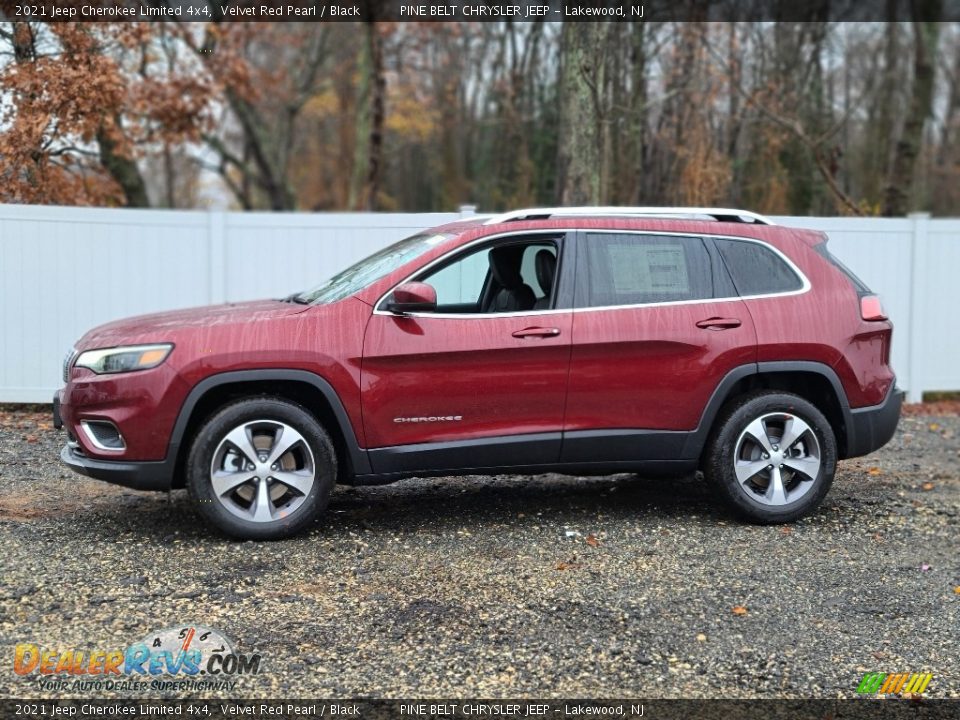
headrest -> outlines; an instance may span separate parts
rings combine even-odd
[[[490,268],[494,277],[503,288],[514,289],[523,285],[522,277],[520,272],[523,254],[526,246],[518,245],[510,245],[490,249],[488,256]]]
[[[541,288],[545,294],[549,295],[552,289],[557,263],[556,256],[550,251],[546,249],[539,250],[535,257],[535,269],[538,282]]]

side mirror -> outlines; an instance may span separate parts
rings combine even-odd
[[[397,287],[392,294],[392,298],[388,302],[386,307],[389,312],[397,314],[402,314],[410,312],[430,312],[435,310],[437,305],[437,296],[435,288],[426,283],[418,282],[408,282]]]

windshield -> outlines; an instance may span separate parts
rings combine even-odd
[[[313,289],[295,295],[291,299],[299,303],[308,304],[323,304],[336,302],[353,294],[409,261],[414,259],[453,235],[448,234],[424,233],[407,238],[385,248],[347,268]]]

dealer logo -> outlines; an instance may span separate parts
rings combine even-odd
[[[17,643],[14,652],[14,672],[21,676],[36,674],[43,676],[125,676],[129,677],[188,676],[206,675],[214,676],[255,675],[261,672],[261,654],[237,654],[231,641],[220,631],[201,625],[189,625],[164,629],[126,647],[109,649],[71,648],[64,649],[44,647],[34,643]]]

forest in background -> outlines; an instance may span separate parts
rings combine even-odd
[[[216,197],[237,209],[431,211],[472,203],[484,211],[553,204],[686,205],[736,206],[771,214],[900,216],[915,210],[960,216],[960,26],[939,21],[942,0],[885,0],[892,14],[906,3],[912,22],[829,23],[814,11],[809,22],[383,23],[0,23],[0,202],[176,208],[206,207]]]

